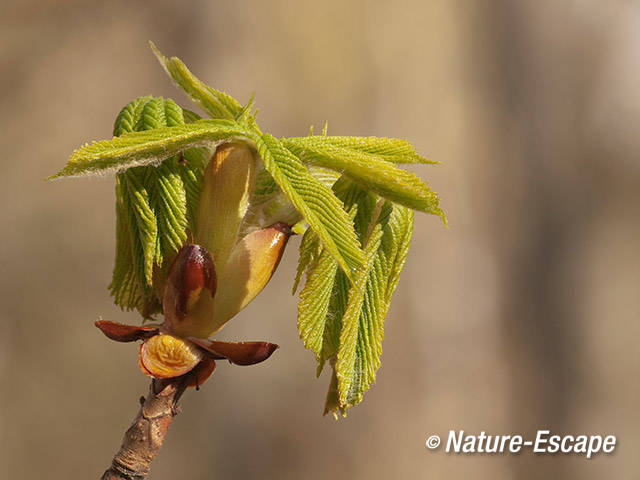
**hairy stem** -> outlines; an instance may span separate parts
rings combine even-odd
[[[125,434],[121,447],[114,457],[111,465],[105,472],[101,478],[103,480],[139,480],[145,478],[149,471],[151,462],[160,450],[170,424],[179,411],[177,402],[187,386],[189,379],[189,374],[183,376],[167,379],[154,379],[151,383],[147,397],[140,399],[141,406],[135,419]]]

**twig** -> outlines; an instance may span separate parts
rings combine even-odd
[[[140,398],[141,405],[137,415],[132,424],[126,432],[120,449],[114,457],[111,465],[105,472],[101,478],[103,480],[140,480],[145,478],[149,471],[151,462],[161,448],[169,426],[174,418],[179,412],[178,401],[188,385],[190,374],[169,379],[154,379],[151,383],[146,399]]]

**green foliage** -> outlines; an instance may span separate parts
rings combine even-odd
[[[182,89],[192,100],[213,118],[228,119],[234,119],[243,111],[243,107],[233,98],[225,93],[211,88],[195,77],[181,60],[175,57],[167,58],[162,54],[152,42],[150,42],[152,49],[160,63],[178,88]]]
[[[191,147],[155,166],[139,166],[128,169],[116,174],[116,247],[115,264],[112,281],[109,287],[116,304],[127,309],[137,308],[145,319],[161,310],[160,301],[153,288],[154,268],[162,267],[164,260],[172,257],[186,240],[188,230],[193,228],[199,197],[202,173],[207,153]],[[113,135],[117,137],[133,132],[156,130],[185,124],[183,110],[171,100],[147,96],[138,98],[123,108],[115,120]]]
[[[316,354],[319,374],[328,360],[333,372],[325,410],[337,414],[360,402],[364,393],[374,381],[382,353],[383,323],[406,258],[413,227],[413,209],[437,215],[447,224],[437,195],[414,174],[399,167],[399,163],[434,163],[420,156],[407,140],[375,137],[344,137],[323,135],[278,139],[258,129],[252,99],[244,106],[227,94],[210,87],[195,77],[179,59],[165,57],[151,44],[157,58],[174,83],[211,118],[202,120],[196,113],[180,108],[170,99],[140,97],[122,109],[115,122],[114,138],[85,145],[73,152],[66,166],[52,178],[116,172],[117,247],[113,280],[110,287],[116,303],[125,308],[138,308],[145,318],[161,309],[157,296],[168,260],[196,229],[203,170],[219,143],[241,140],[255,149],[262,164],[249,200],[250,206],[242,227],[248,229],[283,221],[296,226],[293,231],[304,232],[294,290],[305,276],[298,309],[298,326],[304,345]]]
[[[283,143],[295,154],[306,162],[342,172],[350,178],[367,189],[387,199],[414,209],[437,215],[444,219],[444,212],[440,209],[438,196],[433,192],[414,174],[399,168],[387,159],[394,157],[381,155],[351,148],[346,140],[342,140],[345,146],[334,146],[327,139],[331,137],[318,136],[318,138],[310,137],[294,139],[284,139]],[[356,148],[362,144],[362,140],[355,138],[353,144]]]
[[[383,159],[389,162],[400,164],[438,164],[419,155],[411,143],[406,140],[402,139],[379,137],[362,137],[315,135],[310,134],[308,137],[293,137],[286,139],[289,142],[307,147],[312,150],[325,148],[336,149],[343,149],[347,152],[347,156],[352,157],[357,153],[369,154]]]
[[[320,251],[311,234],[306,234],[301,244],[298,273],[306,271],[307,281],[300,295],[298,327],[305,346],[316,353],[319,374],[326,361],[330,360],[333,371],[333,377],[324,412],[345,413],[346,409],[360,402],[364,393],[375,380],[376,372],[380,365],[384,332],[383,322],[405,261],[413,226],[413,212],[408,208],[380,199],[343,177],[334,187],[352,213],[359,239],[363,246],[366,259],[353,284],[349,283],[333,259],[323,247]]]
[[[224,140],[239,139],[245,138],[249,133],[236,122],[229,120],[209,119],[196,121],[194,123],[123,134],[110,140],[104,140],[85,145],[72,153],[65,168],[50,178],[69,177],[104,173],[113,171],[117,172],[138,166],[157,164],[186,150],[193,147],[210,147]]]
[[[266,169],[295,207],[304,217],[323,243],[326,248],[349,276],[362,265],[364,259],[351,222],[341,203],[333,193],[330,188],[311,175],[307,167],[274,137],[267,133],[256,139],[257,149]]]

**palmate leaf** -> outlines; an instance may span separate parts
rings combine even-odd
[[[336,137],[314,136],[316,137],[301,137],[294,139],[283,139],[284,145],[306,163],[310,163],[342,172],[366,188],[389,200],[411,208],[440,216],[446,224],[446,218],[442,210],[439,206],[439,199],[436,193],[430,190],[415,174],[399,168],[393,163],[386,159],[390,157],[334,145],[330,141]],[[355,141],[354,146],[362,145],[363,141]],[[345,139],[342,143],[348,144]]]
[[[306,347],[314,351],[318,360],[318,375],[327,359],[331,361],[333,373],[325,411],[345,413],[346,409],[360,402],[363,394],[375,379],[376,372],[379,367],[384,332],[383,323],[402,268],[404,264],[412,231],[413,213],[410,209],[387,202],[376,201],[374,196],[350,182],[341,179],[335,187],[339,196],[355,217],[356,230],[364,245],[366,261],[358,272],[355,284],[350,284],[331,256],[324,249],[317,253],[311,240],[302,243],[299,269],[305,269],[307,274],[305,286],[300,294],[298,325],[301,337]]]

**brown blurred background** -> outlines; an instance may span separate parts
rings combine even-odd
[[[302,135],[328,120],[329,134],[402,136],[411,140],[423,154],[444,164],[418,170],[442,196],[452,226],[447,232],[434,216],[418,215],[409,261],[388,316],[382,368],[364,403],[339,422],[321,415],[329,377],[314,378],[314,358],[300,343],[295,326],[296,298],[290,295],[298,240],[294,241],[270,287],[222,332],[225,339],[272,340],[282,347],[269,362],[250,368],[222,365],[204,389],[188,393],[150,478],[344,479],[427,478],[633,478],[640,468],[640,354],[637,346],[640,335],[640,134],[640,3],[631,1],[537,1],[257,2],[8,1],[0,18],[0,137],[2,146],[0,324],[0,478],[98,478],[116,450],[149,382],[137,369],[135,347],[108,342],[91,324],[97,317],[135,323],[136,315],[115,309],[107,293],[114,251],[114,183],[112,177],[46,182],[42,179],[62,166],[71,150],[86,141],[110,136],[114,115],[132,98],[147,94],[170,96],[189,104],[165,77],[146,44],[152,38],[166,54],[180,56],[201,78],[245,101],[255,89],[261,127],[277,135]],[[425,449],[425,437],[451,429],[531,436],[545,426],[557,433],[617,434],[616,453],[589,460],[575,456],[497,455],[454,456]]]

